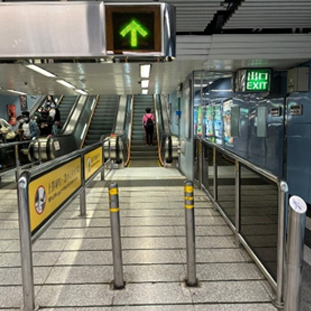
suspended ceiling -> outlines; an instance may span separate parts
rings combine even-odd
[[[150,80],[149,93],[166,93],[174,91],[179,83],[183,82],[190,73],[195,70],[222,71],[229,72],[244,67],[267,67],[279,70],[285,70],[309,60],[311,56],[311,38],[310,33],[261,34],[257,33],[259,28],[269,27],[288,28],[311,27],[311,20],[304,17],[310,14],[311,4],[310,0],[302,1],[295,1],[245,0],[239,5],[224,24],[223,29],[233,29],[252,28],[254,33],[248,34],[229,34],[221,33],[210,35],[205,35],[203,30],[214,21],[217,12],[222,11],[230,6],[230,1],[208,0],[193,1],[187,0],[167,1],[176,6],[177,39],[177,58],[171,63],[153,63]],[[85,90],[90,94],[128,94],[141,92],[138,63],[72,63],[60,64],[40,64],[40,66],[71,83],[77,87]],[[9,94],[6,89],[13,89],[25,92],[29,94],[76,94],[75,92],[57,83],[55,79],[47,78],[38,73],[32,71],[20,64],[0,64],[0,94]],[[106,0],[106,4],[115,1]],[[136,2],[153,2],[137,0]]]

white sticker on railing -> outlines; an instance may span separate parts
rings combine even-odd
[[[289,201],[291,207],[295,212],[303,214],[304,213],[307,211],[307,206],[305,202],[301,197],[297,196],[292,196]]]

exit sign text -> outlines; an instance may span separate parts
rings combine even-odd
[[[246,73],[246,81],[245,90],[248,91],[256,91],[254,92],[263,91],[269,91],[270,89],[270,80],[271,72],[268,68],[264,70],[247,70]]]

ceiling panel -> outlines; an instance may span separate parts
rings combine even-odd
[[[170,3],[176,7],[176,32],[203,32],[206,27],[213,19],[215,14],[218,10],[223,9],[221,5],[223,1],[219,0],[197,0],[193,1],[185,0],[167,0],[166,3]],[[105,0],[104,3],[114,3],[118,1],[112,0]],[[153,2],[155,1],[137,0],[139,1],[134,1],[135,3],[144,2]],[[119,2],[134,3],[130,0],[121,1]]]
[[[275,1],[267,0],[244,0],[242,3],[226,23],[223,29],[261,29],[276,28],[280,29],[285,28],[311,28],[311,0],[273,0]]]

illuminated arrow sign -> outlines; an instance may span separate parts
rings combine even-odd
[[[148,35],[148,31],[143,28],[139,23],[134,20],[132,20],[129,24],[122,29],[120,33],[121,36],[124,37],[129,33],[130,33],[130,46],[133,47],[137,47],[138,41],[138,35],[139,33],[142,37],[146,37]]]

